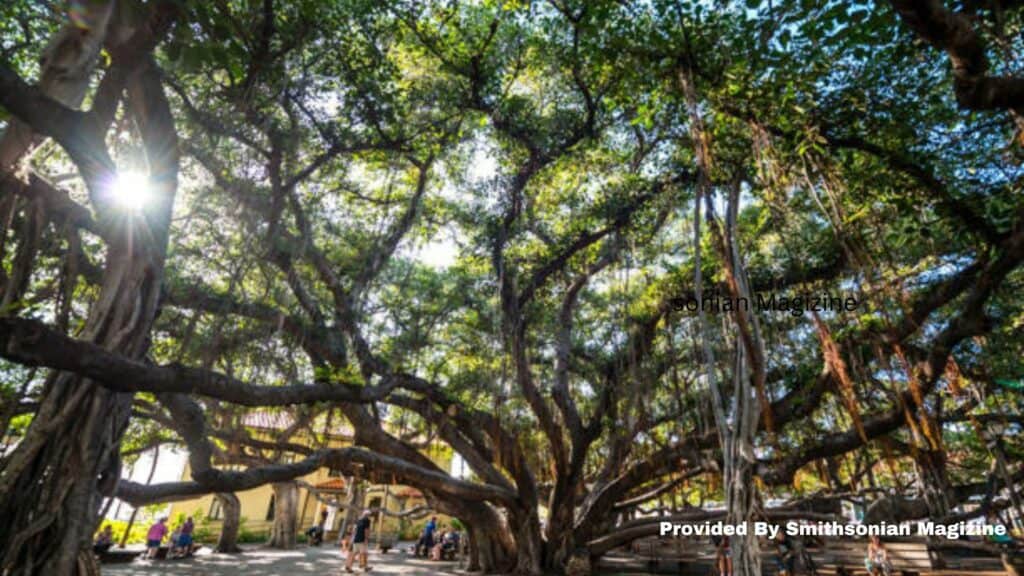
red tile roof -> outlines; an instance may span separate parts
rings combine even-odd
[[[414,488],[409,487],[405,487],[395,492],[394,496],[401,499],[414,498],[422,498],[423,496],[422,492]]]
[[[343,490],[346,485],[345,479],[339,477],[335,477],[318,483],[313,486],[318,490]]]
[[[285,411],[254,410],[243,413],[240,420],[242,426],[264,430],[283,431],[293,425],[295,421],[291,414]],[[350,425],[343,419],[335,417],[332,427],[331,434],[335,436],[350,436],[353,431]],[[320,417],[310,425],[318,433],[322,433],[325,423]]]

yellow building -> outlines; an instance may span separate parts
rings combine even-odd
[[[322,514],[326,512],[326,542],[335,542],[346,512],[331,503],[349,501],[352,478],[346,478],[338,471],[322,468],[298,479],[298,496],[297,531],[301,535],[310,527],[318,523]],[[237,493],[244,532],[269,535],[274,519],[274,489],[268,484]],[[364,485],[364,508],[385,508],[390,511],[404,511],[426,503],[420,491],[410,487],[395,485]],[[199,528],[207,528],[216,535],[223,518],[220,502],[211,494],[196,498],[172,503],[169,514],[173,526],[181,516],[194,516]],[[243,416],[242,424],[254,439],[269,440],[293,424],[290,414],[282,412],[254,412]],[[403,539],[415,539],[426,520],[422,518],[395,518],[384,514],[375,518],[374,532]],[[351,430],[336,427],[328,434],[318,434],[317,446],[343,447],[351,444]],[[288,441],[312,447],[313,439],[308,432],[301,432],[291,437]],[[181,475],[182,480],[191,480],[191,469],[187,461]],[[441,450],[434,460],[444,467],[449,459]],[[242,469],[242,467],[215,463],[221,469]],[[439,517],[439,521],[447,525],[450,519]]]

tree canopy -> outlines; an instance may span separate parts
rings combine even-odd
[[[736,520],[775,514],[833,514],[845,498],[891,520],[950,516],[968,498],[984,498],[979,514],[1017,505],[1021,417],[1022,354],[1024,73],[1020,64],[1023,12],[1019,2],[738,2],[273,0],[70,2],[66,12],[50,3],[16,0],[0,6],[0,295],[0,385],[5,449],[0,454],[0,542],[5,574],[71,573],[105,496],[143,505],[291,479],[320,467],[421,489],[432,507],[463,520],[474,543],[474,564],[485,570],[538,574],[656,532],[659,505],[684,520],[689,506],[721,502]],[[149,486],[119,480],[121,459],[163,443],[187,447],[193,480]],[[853,310],[727,310],[700,302],[825,296],[855,299]],[[287,412],[294,424],[275,441],[256,438],[241,423],[248,412]],[[319,439],[339,421],[354,430],[351,448],[290,442],[297,430]],[[471,473],[459,478],[430,456],[439,449],[463,459]]]

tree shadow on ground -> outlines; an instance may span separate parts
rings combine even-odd
[[[294,576],[332,574],[343,574],[344,557],[336,548],[301,548],[289,551],[274,550],[263,548],[246,548],[243,553],[235,555],[206,553],[200,552],[196,557],[183,560],[144,561],[138,560],[129,564],[103,566],[102,573],[106,576],[147,576],[156,574],[174,576]],[[417,558],[403,552],[392,551],[387,554],[371,553],[369,560],[373,574],[400,574],[412,576],[424,576],[436,574],[458,574],[456,563],[439,563]],[[356,569],[356,574],[363,571]]]

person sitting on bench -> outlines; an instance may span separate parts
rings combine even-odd
[[[113,537],[112,526],[108,523],[98,535],[93,545],[93,549],[96,554],[102,554],[108,551],[114,545]]]
[[[442,543],[441,558],[444,560],[455,560],[458,554],[459,538],[459,534],[453,529],[447,532],[442,539]]]
[[[167,554],[167,558],[173,559],[179,555],[178,541],[181,533],[181,528],[179,524],[171,534],[168,539],[168,544],[169,548]]]
[[[988,537],[989,541],[998,546],[1006,548],[1018,547],[1022,543],[1014,538],[1009,530],[1005,529],[1005,525],[995,511],[989,511],[986,517],[986,524],[993,526],[1004,526],[1004,534],[998,535],[994,534]]]
[[[177,539],[170,542],[174,547],[171,557],[185,557],[191,554],[192,550],[193,540],[194,522],[191,516],[179,527]]]
[[[444,547],[444,542],[447,532],[442,528],[439,536],[434,545],[430,549],[429,556],[431,560],[439,561],[442,560],[442,556]]]
[[[320,546],[323,542],[328,515],[329,515],[328,510],[322,509],[320,515],[320,521],[316,524],[309,528],[306,532],[310,545],[315,546]]]
[[[888,576],[892,571],[892,567],[888,556],[888,552],[878,536],[871,536],[869,542],[865,562],[865,566],[869,574],[873,576]]]
[[[795,567],[796,555],[793,544],[786,532],[780,530],[774,540],[776,551],[775,559],[779,572],[780,576],[793,576],[795,573]]]

